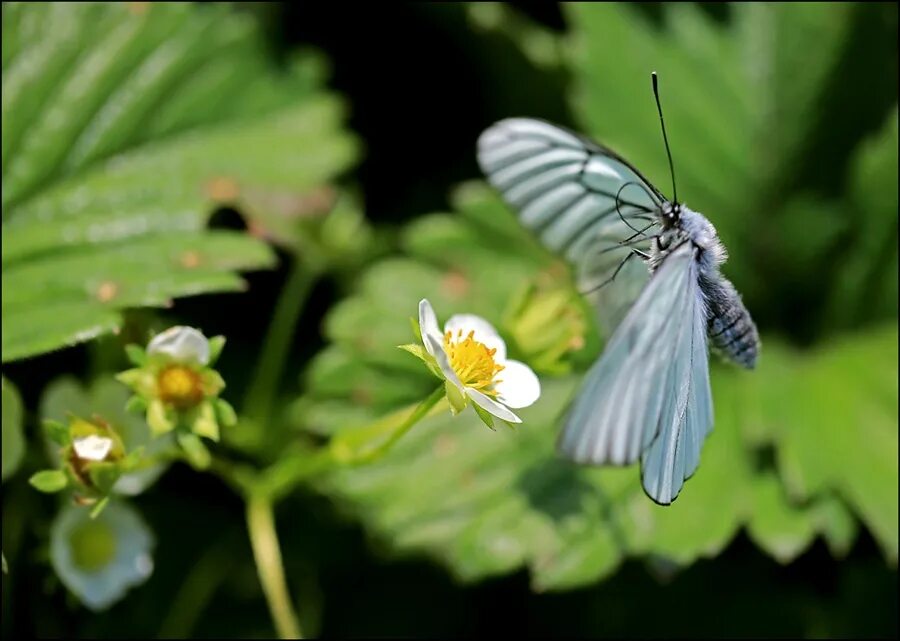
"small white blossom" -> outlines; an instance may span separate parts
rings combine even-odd
[[[206,365],[210,358],[210,347],[209,340],[198,330],[190,327],[182,326],[174,326],[155,336],[146,347],[148,355],[161,354],[166,355],[179,362],[195,362],[201,365]]]
[[[436,361],[444,377],[458,389],[460,393],[494,416],[512,423],[521,423],[521,419],[509,408],[522,408],[532,405],[539,397],[541,392],[539,379],[527,365],[518,361],[507,359],[505,342],[490,323],[480,317],[469,314],[454,315],[446,322],[443,333],[439,328],[434,310],[426,298],[419,303],[419,324],[425,349]]]
[[[76,454],[80,459],[94,461],[101,461],[106,458],[113,445],[113,440],[110,438],[92,434],[87,436],[74,439],[72,443]]]

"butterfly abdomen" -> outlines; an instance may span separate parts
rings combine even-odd
[[[728,359],[750,370],[755,366],[759,348],[759,339],[756,327],[734,286],[719,274],[712,276],[701,277],[700,285],[706,299],[708,312],[707,334],[711,345],[715,350]]]

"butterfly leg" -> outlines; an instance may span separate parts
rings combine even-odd
[[[599,290],[606,285],[614,281],[617,275],[631,258],[635,256],[639,256],[645,260],[650,260],[650,255],[640,250],[632,248],[630,252],[622,259],[610,277],[587,292],[582,292],[582,295],[586,295]]]

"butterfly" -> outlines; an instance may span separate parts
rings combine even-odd
[[[612,333],[603,353],[589,371],[566,415],[557,448],[577,463],[627,465],[640,460],[642,484],[647,495],[659,505],[671,504],[698,467],[701,448],[713,425],[713,408],[709,377],[709,349],[750,370],[755,366],[760,344],[757,329],[734,286],[719,271],[728,256],[711,222],[677,200],[674,171],[654,72],[651,77],[674,187],[671,202],[633,166],[609,148],[562,127],[535,119],[510,117],[484,130],[477,143],[477,158],[482,171],[527,227],[552,251],[563,256],[574,266],[581,290],[591,292],[601,320]]]

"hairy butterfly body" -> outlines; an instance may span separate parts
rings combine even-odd
[[[712,224],[704,216],[677,202],[675,193],[671,203],[629,163],[609,149],[571,131],[539,120],[513,117],[490,126],[478,140],[478,162],[490,182],[548,248],[562,255],[574,265],[580,287],[593,293],[601,320],[612,333],[602,355],[590,370],[568,412],[559,441],[559,450],[578,463],[626,465],[640,460],[644,491],[657,503],[670,505],[699,464],[701,446],[714,425],[708,366],[708,346],[740,366],[754,368],[760,343],[756,328],[733,285],[719,271],[727,256]]]

